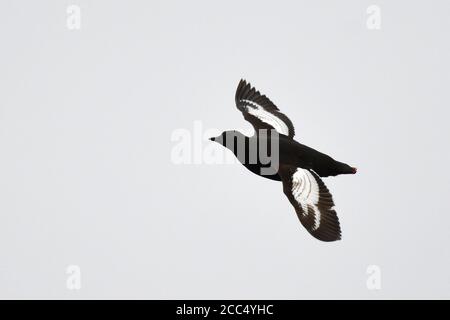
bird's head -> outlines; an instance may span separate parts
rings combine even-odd
[[[230,149],[229,147],[236,145],[236,141],[238,143],[240,142],[245,143],[246,136],[239,132],[240,131],[232,130],[228,130],[230,131],[226,131],[222,132],[219,136],[209,138],[209,140],[213,141],[222,145]]]

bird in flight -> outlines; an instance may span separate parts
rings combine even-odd
[[[251,138],[235,130],[225,131],[220,136],[209,138],[231,150],[246,168],[256,174],[265,178],[282,182],[284,192],[290,202],[293,206],[301,223],[312,236],[322,241],[335,241],[341,239],[341,232],[339,220],[336,213],[332,196],[321,177],[336,176],[342,174],[355,174],[357,169],[346,164],[335,160],[329,156],[294,140],[295,131],[292,123],[288,117],[280,111],[274,103],[244,80],[241,80],[237,88],[235,99],[238,110],[242,112],[244,119],[251,123],[256,132]],[[275,169],[263,171],[268,165],[268,158],[277,159]],[[271,151],[270,157],[261,153],[262,149]]]

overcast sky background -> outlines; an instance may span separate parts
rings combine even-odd
[[[161,1],[1,1],[0,12],[0,298],[120,298],[289,299],[312,298],[450,298],[450,269],[449,138],[450,3],[446,1]],[[234,105],[235,90],[240,78],[246,78],[287,114],[295,125],[297,140],[359,168],[357,175],[323,179],[334,196],[344,240],[327,244],[312,238],[299,222],[279,183],[257,177],[239,165],[174,164],[171,158],[173,131],[184,128],[193,133],[195,120],[200,120],[204,130],[250,129]],[[66,8],[73,3],[81,8],[81,30],[68,30]],[[81,267],[81,290],[68,290],[66,268],[72,264]],[[373,4],[381,8],[381,30],[368,30],[366,9]],[[366,285],[369,265],[378,265],[381,271],[381,290],[369,290]],[[210,143],[197,141],[202,149]]]

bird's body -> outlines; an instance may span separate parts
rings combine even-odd
[[[273,137],[270,135],[263,137],[255,135],[251,137],[244,136],[239,131],[227,131],[229,137],[234,136],[238,137],[237,141],[241,141],[245,149],[245,158],[238,158],[245,167],[256,174],[269,179],[282,181],[278,174],[270,175],[265,175],[261,174],[261,168],[266,167],[260,157],[260,153],[256,149],[257,159],[256,163],[251,163],[250,158],[251,146],[255,145],[264,144],[268,146],[267,148],[269,151],[272,140],[277,139],[279,154],[279,163],[312,170],[317,173],[320,177],[336,176],[342,174],[353,174],[355,169],[344,163],[335,160],[329,156],[314,149],[298,142],[281,134],[276,135]],[[238,153],[238,147],[235,143],[235,147],[231,150],[237,157]],[[259,142],[252,142],[255,138]]]
[[[211,139],[231,150],[245,167],[252,172],[265,178],[282,182],[284,192],[295,209],[301,222],[312,235],[322,241],[332,241],[339,240],[341,236],[339,221],[334,210],[334,203],[331,195],[320,177],[336,176],[342,174],[356,174],[356,169],[344,163],[335,160],[329,156],[294,140],[294,128],[291,121],[265,96],[261,94],[243,80],[240,81],[236,94],[236,105],[243,114],[245,119],[252,123],[255,130],[255,135],[248,137],[237,131],[225,131],[219,136]]]

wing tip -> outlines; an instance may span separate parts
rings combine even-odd
[[[236,92],[239,93],[237,92],[241,91],[241,89],[247,85],[247,81],[243,78],[241,78],[238,85]]]
[[[241,79],[236,90],[235,100],[238,105],[239,100],[240,100],[246,97],[245,96],[252,88],[251,84],[248,82],[243,78],[241,78]]]
[[[247,81],[245,78],[241,78],[239,82],[239,85],[237,86],[242,86],[240,85],[244,86],[249,83]]]
[[[313,236],[315,238],[321,241],[326,242],[331,242],[340,241],[342,240],[342,236],[340,228],[339,231],[337,233],[319,234],[315,234],[310,232]]]

